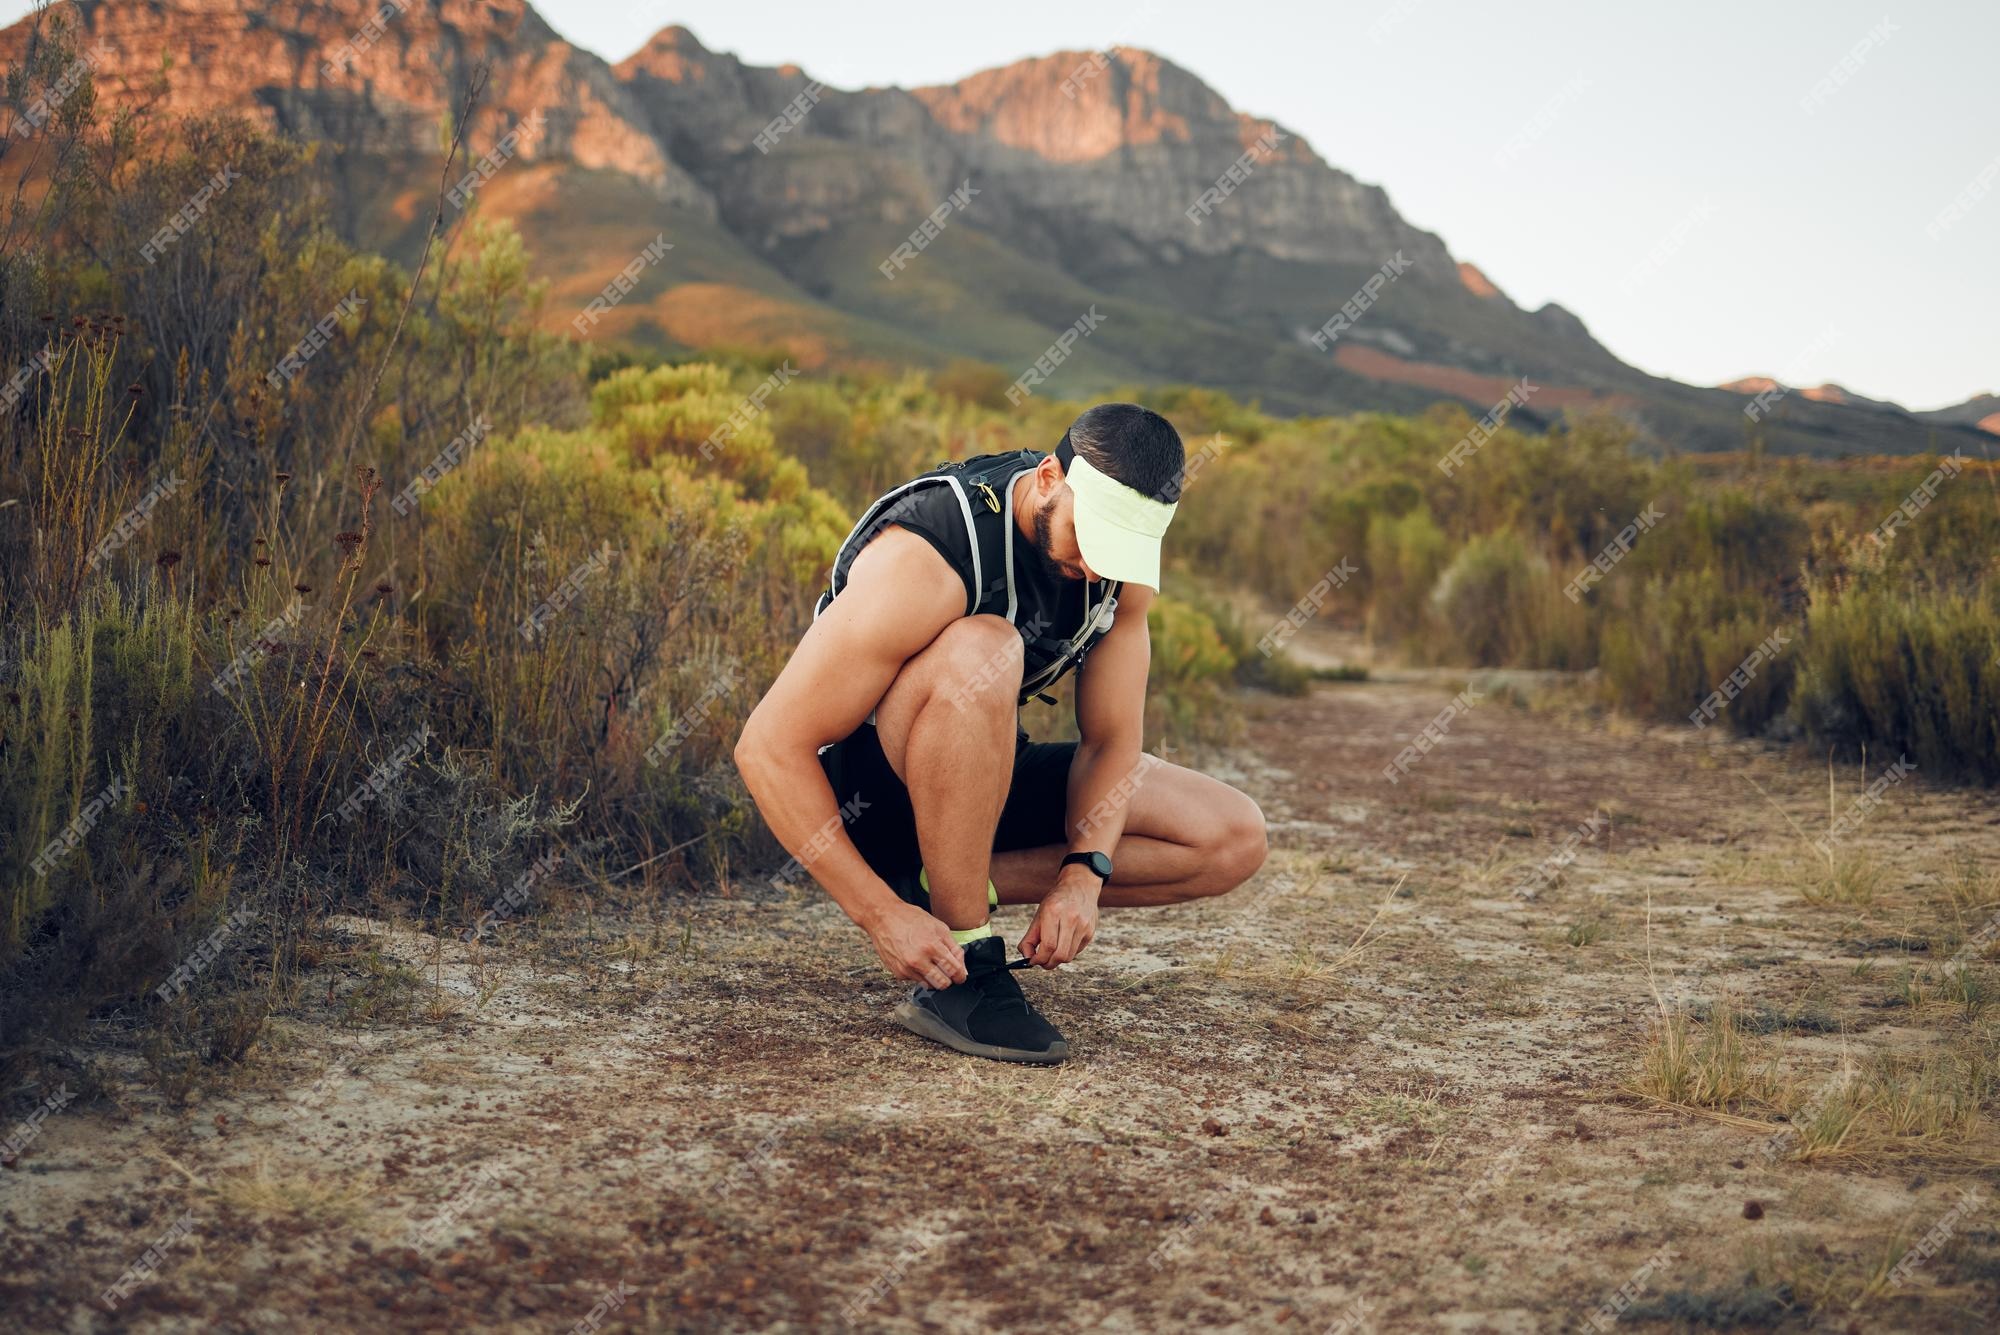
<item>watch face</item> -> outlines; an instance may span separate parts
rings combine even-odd
[[[1085,853],[1073,853],[1065,856],[1062,865],[1066,866],[1072,863],[1079,863],[1087,866],[1102,879],[1108,879],[1112,871],[1113,864],[1109,856],[1101,851],[1092,851]]]

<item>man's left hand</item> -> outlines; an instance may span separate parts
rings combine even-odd
[[[1095,873],[1078,863],[1064,867],[1055,889],[1042,899],[1033,922],[1019,945],[1020,952],[1038,966],[1053,969],[1076,958],[1094,937],[1101,884]]]

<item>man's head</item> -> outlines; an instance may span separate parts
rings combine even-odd
[[[1035,468],[1028,497],[1036,548],[1050,574],[1065,579],[1118,579],[1158,589],[1159,541],[1178,501],[1185,464],[1183,444],[1175,428],[1161,415],[1132,402],[1095,405],[1076,418],[1066,437],[1072,457],[1066,469],[1057,451],[1043,458]]]

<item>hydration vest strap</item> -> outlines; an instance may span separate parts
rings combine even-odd
[[[848,548],[863,531],[880,526],[880,516],[898,500],[925,485],[943,483],[950,486],[957,497],[971,548],[974,600],[967,608],[968,616],[975,610],[982,573],[982,564],[972,506],[966,487],[958,477],[946,472],[933,471],[909,480],[881,496],[866,510],[837,549],[827,588],[814,603],[814,620],[819,617],[837,594],[844,581],[845,569],[858,554],[858,550],[850,555]]]

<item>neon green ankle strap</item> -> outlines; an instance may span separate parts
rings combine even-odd
[[[989,909],[997,908],[999,904],[997,889],[989,877],[987,890]],[[920,868],[919,881],[927,895],[930,889],[927,876],[927,869]]]
[[[952,929],[951,933],[954,943],[964,945],[976,940],[999,935],[988,921],[975,928],[965,929]]]

